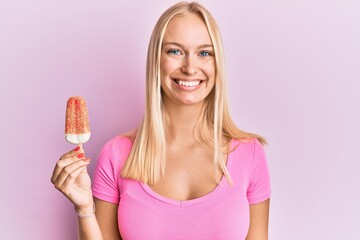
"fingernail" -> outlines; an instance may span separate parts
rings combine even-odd
[[[76,152],[80,150],[80,146],[79,146],[75,148],[74,151]]]
[[[84,153],[81,153],[77,155],[77,158],[80,158],[84,157]]]

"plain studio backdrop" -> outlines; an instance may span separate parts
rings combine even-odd
[[[359,174],[360,124],[360,14],[360,5],[358,0],[309,0],[199,1],[207,7],[218,21],[224,42],[231,113],[238,126],[242,129],[266,136],[269,143],[265,148],[272,177],[272,191],[270,217],[270,239],[279,240],[322,239],[326,240],[355,239],[360,236],[360,179]],[[0,165],[0,239],[50,239],[55,240],[76,239],[76,217],[72,205],[50,184],[50,177],[55,163],[63,153],[74,147],[64,140],[64,122],[66,102],[69,96],[80,95],[86,98],[89,110],[92,133],[91,140],[85,144],[87,155],[93,159],[89,169],[92,174],[100,147],[109,139],[125,131],[137,127],[143,115],[145,94],[145,65],[148,41],[155,22],[162,12],[177,1],[139,1],[111,0],[107,1],[1,0],[0,5],[0,112],[1,116]]]

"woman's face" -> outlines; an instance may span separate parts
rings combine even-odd
[[[194,14],[186,14],[188,15],[174,17],[169,23],[164,36],[162,48],[160,65],[161,71],[161,85],[164,92],[164,102],[169,104],[169,101],[179,104],[184,104],[189,105],[201,103],[206,98],[213,88],[215,83],[215,60],[214,51],[210,37],[205,24],[201,18]]]

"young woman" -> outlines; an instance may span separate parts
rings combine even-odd
[[[57,189],[61,191],[74,205],[78,218],[80,239],[125,239],[137,240],[201,239],[232,240],[236,239],[263,240],[268,239],[268,229],[270,186],[269,173],[262,145],[265,141],[262,137],[239,130],[233,123],[229,114],[226,100],[223,52],[220,34],[214,19],[206,9],[198,4],[181,2],[166,10],[157,22],[152,34],[148,51],[146,85],[146,111],[140,127],[135,131],[115,137],[104,146],[99,156],[93,179],[92,190],[90,178],[86,171],[90,159],[86,159],[81,145],[62,156],[56,166],[51,180]]]

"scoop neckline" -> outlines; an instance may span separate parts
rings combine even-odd
[[[223,173],[222,176],[219,182],[213,190],[202,196],[193,199],[185,200],[179,200],[173,199],[163,196],[151,189],[151,187],[145,183],[140,181],[139,183],[146,193],[157,200],[172,205],[180,207],[184,207],[189,206],[203,202],[204,202],[212,198],[220,192],[227,183],[227,179],[225,175]],[[229,169],[232,161],[232,155],[233,151],[231,151],[231,150],[233,146],[233,139],[231,139],[229,144],[230,148],[229,148],[231,152],[228,153],[227,161],[226,165],[227,169]]]

